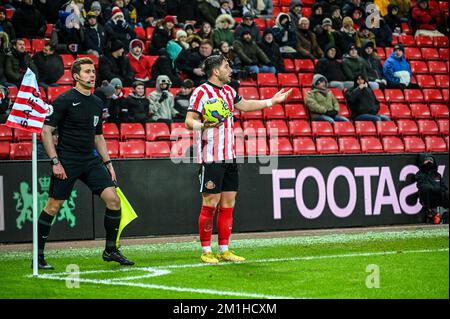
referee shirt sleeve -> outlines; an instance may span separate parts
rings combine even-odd
[[[45,121],[45,125],[48,125],[56,128],[59,122],[63,117],[65,112],[66,112],[66,107],[67,103],[63,103],[62,97],[61,99],[57,99],[52,103],[53,109],[53,114],[49,116],[46,117]]]

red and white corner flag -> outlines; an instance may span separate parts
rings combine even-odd
[[[44,102],[41,97],[35,74],[28,68],[23,79],[18,93],[11,111],[5,124],[10,127],[19,129],[35,133],[40,133],[41,131],[46,117],[52,113],[52,106]]]

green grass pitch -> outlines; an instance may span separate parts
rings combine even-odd
[[[205,265],[199,261],[199,242],[128,246],[121,248],[125,255],[136,262],[136,266],[125,268],[116,264],[106,263],[101,260],[101,248],[47,250],[47,260],[57,268],[53,271],[41,271],[38,278],[31,277],[31,252],[0,252],[0,298],[159,298],[166,299],[213,298],[217,299],[236,298],[440,298],[449,298],[449,230],[445,227],[399,231],[389,231],[290,237],[283,238],[232,240],[232,248],[238,254],[246,257],[248,261],[238,264],[222,263],[218,265]]]

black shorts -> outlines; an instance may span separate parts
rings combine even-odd
[[[238,167],[236,163],[230,163],[223,162],[219,163],[205,163],[201,164],[199,172],[200,190],[201,193],[217,194],[223,192],[237,192],[239,187],[239,176]]]
[[[79,157],[78,159],[75,157],[61,157],[60,155],[59,159],[65,171],[68,178],[64,180],[59,179],[52,175],[49,193],[50,198],[61,200],[65,200],[69,198],[75,183],[79,179],[89,187],[91,191],[97,195],[100,195],[104,189],[114,186],[111,176],[106,168],[103,164],[100,158],[97,157],[88,159]]]

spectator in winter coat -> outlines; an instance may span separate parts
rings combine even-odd
[[[204,40],[208,40],[213,41],[213,31],[211,26],[212,25],[207,22],[203,22],[198,33],[198,37],[199,36]]]
[[[321,5],[322,4],[317,2],[313,4],[312,9],[312,13],[310,17],[309,18],[310,23],[309,30],[311,31],[315,30],[314,29],[317,25],[321,25],[324,18],[326,18],[326,17],[323,13],[323,6]]]
[[[33,60],[38,70],[39,76],[39,85],[46,89],[50,86],[58,86],[56,83],[61,77],[64,73],[64,66],[63,61],[60,55],[55,52],[55,46],[48,43],[44,47],[43,51],[37,53],[33,56]]]
[[[237,40],[241,39],[241,36],[244,31],[249,31],[252,36],[252,38],[255,42],[259,42],[261,41],[261,37],[260,30],[256,23],[254,21],[254,16],[250,13],[245,13],[243,17],[243,21],[237,26],[234,34],[235,40]]]
[[[134,80],[140,81],[144,83],[148,87],[151,76],[151,67],[150,62],[147,57],[143,54],[144,44],[141,40],[137,39],[133,39],[130,43],[128,56],[130,63],[132,69],[134,73]]]
[[[377,46],[380,47],[387,47],[392,46],[392,32],[388,25],[386,23],[383,18],[380,18],[379,21],[378,25],[376,24],[372,24],[372,26],[370,30],[375,36],[375,41]]]
[[[371,32],[369,28],[364,25],[362,25],[356,33],[355,43],[358,48],[361,48],[362,46],[363,41],[369,41],[373,43],[375,45],[376,43],[375,38],[376,38],[374,33]]]
[[[146,122],[150,122],[151,117],[150,114],[149,101],[145,95],[145,86],[143,82],[139,81],[135,81],[132,86],[133,90],[126,99],[126,103],[128,107],[128,122],[135,122],[142,123],[144,126]]]
[[[317,41],[321,49],[323,50],[329,45],[337,45],[339,41],[339,34],[333,28],[331,19],[327,18],[325,18],[322,23],[321,25],[317,25],[314,29],[314,33],[316,34]]]
[[[357,74],[362,74],[365,79],[368,79],[366,63],[358,54],[358,50],[354,44],[349,46],[348,53],[344,54],[343,59],[343,67],[344,75],[346,76],[346,80],[349,81],[353,80]],[[370,85],[372,89],[379,89],[379,84],[373,81],[369,81],[369,85]]]
[[[390,0],[390,3],[399,7],[399,15],[403,22],[407,22],[409,21],[409,17],[412,5],[411,0]]]
[[[309,31],[309,20],[304,17],[299,20],[299,24],[296,31],[297,39],[297,46],[296,48],[302,58],[307,58],[313,60],[323,57],[323,52],[316,40],[316,36],[313,32]]]
[[[178,87],[181,81],[177,70],[169,56],[167,51],[164,47],[158,51],[158,58],[153,65],[151,69],[151,79],[149,83],[149,87],[155,87],[157,78],[161,75],[165,75],[169,77],[174,87]]]
[[[377,82],[379,84],[380,88],[384,89],[387,83],[386,79],[384,78],[383,69],[380,58],[376,55],[374,43],[366,40],[363,44],[361,54],[362,59],[365,61],[366,65],[368,80],[369,81]]]
[[[116,123],[116,125],[120,126],[120,123],[128,122],[128,108],[126,98],[123,90],[123,86],[122,81],[118,78],[114,78],[109,82],[114,88],[114,92],[112,96],[111,96],[109,112],[110,117],[108,121]]]
[[[112,14],[111,18],[105,25],[105,30],[108,37],[111,41],[114,39],[120,40],[124,44],[126,48],[128,48],[130,41],[136,37],[136,36],[129,23],[125,19],[124,15],[120,8],[114,7],[112,10]]]
[[[157,55],[157,52],[162,48],[166,48],[168,42],[173,39],[174,26],[176,22],[175,17],[171,16],[166,16],[163,20],[158,22],[157,27],[155,28],[153,36],[150,47],[150,55]]]
[[[230,44],[234,42],[234,36],[232,30],[235,24],[235,22],[231,15],[224,14],[220,14],[216,20],[215,28],[213,34],[213,39],[214,47],[218,49],[220,42],[224,41],[228,42]]]
[[[46,30],[46,24],[44,16],[33,5],[33,0],[23,0],[19,5],[13,16],[12,22],[17,38],[43,38]]]
[[[280,52],[280,47],[274,42],[273,32],[271,28],[266,28],[263,33],[263,38],[262,42],[258,44],[261,49],[266,55],[275,67],[277,70],[277,72],[283,73],[285,72],[283,56]]]
[[[167,51],[171,59],[174,66],[175,66],[175,62],[178,56],[183,50],[187,50],[189,49],[189,45],[186,41],[187,37],[187,33],[183,30],[178,30],[176,33],[176,40],[170,40],[167,45]]]
[[[296,30],[298,24],[301,17],[302,18],[303,17],[302,10],[303,6],[301,0],[293,0],[290,5],[288,14],[290,18],[290,22],[292,30]]]
[[[134,74],[128,56],[124,55],[124,46],[122,42],[118,40],[114,40],[111,46],[110,52],[105,54],[99,58],[99,74],[100,80],[106,80],[110,81],[114,78],[118,78],[124,86],[130,86],[134,80]]]
[[[57,53],[62,54],[71,54],[75,56],[82,51],[82,45],[84,40],[84,36],[79,22],[75,22],[72,26],[67,26],[66,20],[70,14],[68,12],[60,11],[59,18],[52,31],[50,43],[55,46]]]
[[[152,119],[154,121],[158,121],[162,122],[171,123],[178,113],[174,107],[174,99],[173,95],[169,91],[171,84],[170,80],[166,75],[161,75],[157,78],[156,85],[156,90],[150,93],[148,97],[150,104],[150,112],[153,114]]]
[[[365,14],[364,10],[360,7],[355,7],[351,12],[350,17],[352,18],[354,25],[355,29],[359,29],[361,26],[365,25],[366,20],[365,18]]]
[[[411,83],[412,77],[412,72],[409,64],[406,59],[404,55],[404,47],[401,43],[394,46],[394,50],[391,54],[386,60],[384,64],[383,69],[384,76],[387,81],[387,88],[398,88],[402,89],[409,88],[407,89],[419,87]]]
[[[393,35],[398,36],[406,34],[403,31],[402,26],[402,22],[401,18],[399,14],[399,8],[397,5],[389,4],[388,7],[388,13],[387,15],[383,17],[385,22],[389,27],[391,30]]]
[[[186,117],[187,112],[190,102],[190,97],[191,97],[194,86],[193,80],[187,79],[182,82],[180,91],[176,94],[175,99],[175,103],[174,107],[175,109],[178,113],[174,121],[177,122],[184,122]]]
[[[198,12],[200,19],[198,20],[210,23],[210,25],[214,25],[216,19],[219,14],[220,3],[216,0],[197,0],[197,4]]]
[[[280,48],[281,53],[284,58],[292,58],[290,59],[300,58],[299,54],[296,50],[297,45],[296,28],[292,27],[291,18],[288,14],[284,13],[279,13],[276,19],[275,24],[272,30],[274,39],[277,44]]]
[[[416,30],[415,36],[423,35],[432,37],[441,36],[445,36],[440,32],[438,30],[438,26],[440,26],[442,22],[441,14],[438,8],[429,8],[429,0],[418,0],[413,8],[411,12],[411,19],[414,24]]]
[[[135,0],[134,5],[136,9],[137,15],[137,25],[141,26],[145,28],[152,26],[152,24],[154,20],[155,15],[154,10],[154,6],[153,1],[149,0]]]
[[[19,87],[26,72],[29,67],[35,74],[39,80],[39,75],[38,70],[31,57],[25,50],[25,43],[23,39],[19,38],[11,42],[12,44],[11,55],[6,56],[5,67],[5,75],[8,82],[13,84]]]
[[[354,86],[345,93],[346,100],[351,112],[352,120],[357,121],[390,121],[391,119],[387,116],[378,114],[379,110],[379,103],[375,95],[361,73],[355,76]]]
[[[6,77],[5,72],[5,68],[6,56],[11,55],[11,51],[9,38],[7,33],[0,31],[0,85],[7,86],[5,87],[10,86],[8,85]]]
[[[356,43],[356,31],[354,27],[353,26],[353,20],[349,17],[345,17],[342,22],[343,26],[340,30],[339,33],[339,41],[338,46],[340,50],[340,52],[344,53],[347,52],[349,46],[352,44]]]
[[[342,61],[337,59],[337,46],[330,44],[325,50],[325,54],[324,58],[319,59],[316,65],[315,70],[315,74],[322,74],[326,77],[329,82],[328,87],[333,88],[338,88],[342,90],[353,87],[353,81],[347,81],[343,71],[342,65]]]
[[[342,16],[340,7],[336,5],[334,5],[330,7],[330,17],[332,21],[332,26],[334,30],[341,30],[341,29],[343,25],[343,18]]]
[[[195,86],[198,86],[206,81],[206,76],[201,66],[206,58],[212,55],[213,50],[213,46],[212,42],[206,40],[201,43],[198,52],[194,52],[187,50],[182,52],[178,57],[176,61],[176,65],[179,70],[187,74],[190,79],[194,81]]]
[[[1,31],[5,32],[8,36],[10,40],[14,40],[16,37],[14,28],[11,22],[7,21],[6,16],[6,8],[2,6],[0,6],[0,31]]]
[[[107,39],[106,32],[103,26],[98,23],[96,14],[92,11],[88,11],[86,18],[86,21],[83,30],[84,35],[83,46],[84,50],[89,54],[93,54],[98,57],[104,53],[104,49],[107,44]]]

